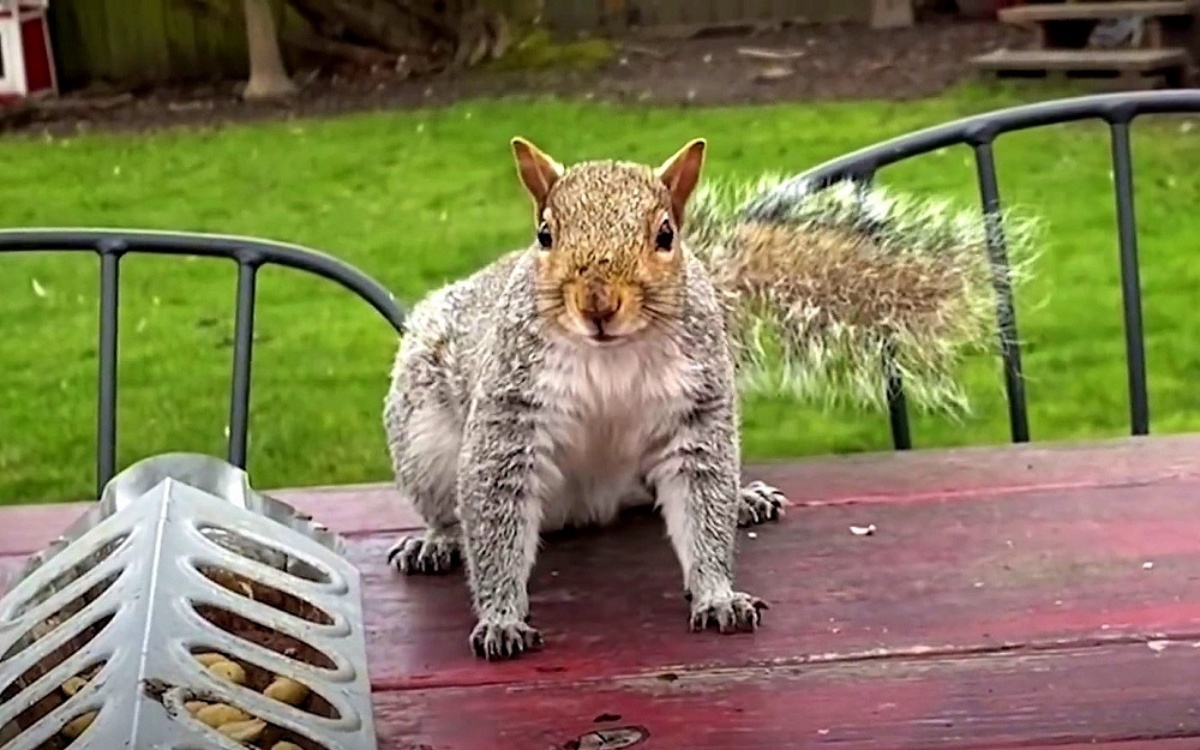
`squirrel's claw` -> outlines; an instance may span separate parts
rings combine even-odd
[[[702,631],[715,624],[720,633],[730,633],[742,631],[755,631],[762,620],[761,610],[769,609],[768,603],[757,597],[741,592],[734,592],[730,595],[716,599],[702,600],[692,606],[690,624],[692,631]]]
[[[738,527],[752,526],[779,519],[785,514],[784,507],[790,504],[785,495],[778,489],[761,481],[756,480],[742,487],[740,493],[738,513]]]
[[[403,536],[387,550],[387,562],[405,575],[422,574],[436,575],[453,571],[461,562],[461,544],[456,537],[426,530],[425,536]]]
[[[480,619],[471,633],[470,642],[473,651],[477,656],[490,660],[509,659],[514,658],[525,652],[539,648],[544,642],[540,632],[522,621],[504,622],[488,622]]]

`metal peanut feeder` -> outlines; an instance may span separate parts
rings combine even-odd
[[[359,572],[341,556],[343,540],[288,505],[251,489],[246,473],[221,460],[203,455],[167,454],[144,460],[112,479],[98,503],[55,541],[28,561],[0,603],[0,749],[11,750],[185,748],[189,749],[375,750]]]

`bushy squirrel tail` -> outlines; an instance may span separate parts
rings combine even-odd
[[[690,202],[685,231],[690,247],[704,260],[726,301],[737,356],[739,389],[744,394],[787,395],[828,405],[845,404],[882,410],[886,405],[886,361],[903,378],[908,403],[922,410],[963,414],[970,408],[960,369],[966,354],[996,350],[1000,342],[995,281],[1003,269],[993,268],[987,256],[987,227],[980,210],[956,209],[946,202],[843,181],[817,191],[800,181],[769,175],[748,183],[706,179]],[[1001,217],[1010,262],[1009,279],[1014,290],[1028,279],[1038,235],[1037,221],[1008,214]]]

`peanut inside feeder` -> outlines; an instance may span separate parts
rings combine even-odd
[[[212,674],[223,680],[255,690],[272,699],[320,716],[337,718],[336,710],[306,685],[292,678],[272,673],[253,664],[240,662],[224,653],[209,651],[194,654],[196,660]],[[323,747],[227,703],[192,700],[185,703],[185,708],[196,720],[217,731],[250,747],[269,748],[290,747],[312,750]]]

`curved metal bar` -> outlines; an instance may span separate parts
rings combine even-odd
[[[885,378],[885,395],[894,449],[900,451],[911,449],[912,444],[907,402],[902,374],[896,366],[894,342],[889,342],[884,351],[882,364]],[[860,203],[873,183],[876,174],[872,172],[854,177],[854,181]]]
[[[1008,405],[1011,438],[1014,443],[1029,442],[1028,415],[1018,335],[1009,261],[1001,211],[1001,203],[993,149],[991,141],[975,144],[976,170],[986,231],[986,248],[997,300],[996,314]]]
[[[818,165],[787,181],[785,189],[807,185],[816,190],[845,180],[868,181],[885,167],[953,145],[968,145],[975,151],[977,179],[984,218],[988,226],[988,255],[996,277],[997,315],[1009,411],[1010,431],[1013,442],[1029,441],[1028,415],[1006,245],[1000,215],[1001,203],[994,160],[993,142],[1002,134],[1044,126],[1097,118],[1107,123],[1110,131],[1125,330],[1131,434],[1149,434],[1149,415],[1133,186],[1133,174],[1129,125],[1139,115],[1200,112],[1200,92],[1194,89],[1081,96],[1007,108],[965,118],[897,137]],[[888,374],[889,414],[895,448],[904,449],[911,445],[909,422],[901,384]]]
[[[296,245],[246,237],[211,234],[111,229],[68,228],[0,230],[0,253],[86,251],[101,256],[100,280],[97,424],[97,496],[116,472],[119,269],[120,259],[128,253],[193,256],[232,259],[238,264],[238,274],[230,402],[228,450],[229,462],[241,468],[246,468],[254,320],[258,269],[270,263],[306,272],[337,283],[371,305],[401,335],[404,330],[404,314],[391,293],[379,283],[343,260]]]
[[[403,332],[404,315],[391,292],[374,279],[346,262],[324,253],[298,245],[242,236],[179,232],[81,228],[35,229],[0,230],[0,252],[39,251],[91,251],[101,253],[140,253],[225,258],[252,265],[275,264],[307,272],[335,282],[365,300],[399,332]]]
[[[893,164],[952,145],[987,143],[1004,133],[1088,119],[1100,119],[1110,124],[1129,123],[1138,115],[1200,112],[1200,90],[1191,89],[1092,95],[1068,98],[1012,107],[972,116],[900,136],[828,161],[805,171],[789,181],[822,186],[863,174],[870,174]]]

